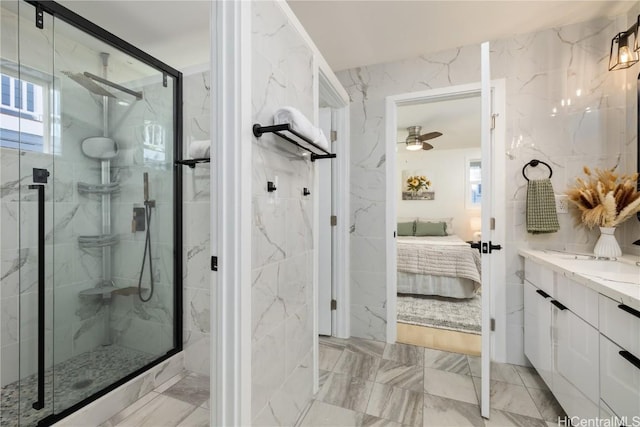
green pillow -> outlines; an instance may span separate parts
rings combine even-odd
[[[413,236],[414,234],[414,230],[415,222],[405,222],[401,223],[397,223],[397,232],[398,236]]]
[[[446,236],[446,222],[417,222],[416,224],[415,235],[418,236]]]

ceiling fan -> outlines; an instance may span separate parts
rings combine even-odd
[[[441,132],[431,132],[420,135],[421,126],[411,126],[406,129],[409,133],[405,141],[398,142],[400,144],[405,142],[407,150],[416,151],[421,149],[425,150],[429,150],[434,148],[433,146],[425,141],[439,137],[443,135]]]

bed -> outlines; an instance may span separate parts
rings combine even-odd
[[[471,298],[479,291],[481,285],[480,278],[481,265],[479,252],[454,234],[449,236],[398,237],[397,242],[397,293],[431,295],[460,299]]]

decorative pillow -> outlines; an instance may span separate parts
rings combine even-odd
[[[397,235],[400,236],[412,236],[414,235],[415,227],[415,221],[411,222],[398,222],[397,225]]]
[[[444,222],[446,226],[445,230],[447,234],[445,235],[453,235],[454,233],[454,228],[452,223],[453,221],[453,217],[443,217],[441,218],[418,218],[417,221],[422,222],[432,222],[430,223]]]
[[[445,236],[447,235],[445,222],[424,222],[418,221],[416,223],[415,236]]]

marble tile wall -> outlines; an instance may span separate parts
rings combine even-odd
[[[211,307],[209,301],[211,289],[215,289],[215,274],[212,282],[210,270],[210,243],[212,235],[210,231],[210,169],[208,163],[192,169],[185,167],[183,171],[183,227],[184,232],[183,253],[183,309],[185,364],[186,369],[206,375],[210,375],[210,356],[209,352]],[[183,103],[184,127],[183,142],[185,158],[190,158],[189,149],[190,142],[210,139],[211,129],[210,119],[211,83],[209,72],[200,72],[185,75],[183,79]]]
[[[595,167],[613,166],[622,159],[621,147],[627,144],[627,89],[624,75],[607,72],[609,46],[612,35],[626,26],[626,17],[602,19],[491,42],[491,77],[506,79],[506,195],[506,250],[507,270],[503,288],[495,289],[506,297],[506,312],[501,314],[506,318],[507,362],[525,363],[522,346],[522,263],[516,252],[521,246],[590,251],[598,235],[575,225],[571,215],[560,215],[561,231],[548,235],[528,235],[525,228],[525,181],[521,174],[522,165],[533,158],[544,160],[554,167],[553,182],[556,193],[562,193],[585,164]],[[477,45],[463,47],[423,57],[342,71],[336,74],[351,96],[352,219],[351,223],[352,261],[351,284],[352,335],[384,341],[386,328],[385,243],[383,237],[385,218],[385,193],[384,98],[391,95],[480,81],[480,51]]]
[[[312,395],[312,336],[313,196],[302,196],[303,187],[313,188],[313,164],[289,144],[273,135],[265,134],[260,139],[253,138],[252,159],[253,168],[252,185],[253,225],[252,246],[252,416],[254,425],[292,425]],[[252,97],[254,122],[266,125],[272,124],[274,111],[281,106],[293,106],[311,119],[317,102],[314,97],[313,53],[285,16],[278,2],[255,1],[252,5]],[[274,181],[278,184],[275,192],[267,193],[267,181]]]

